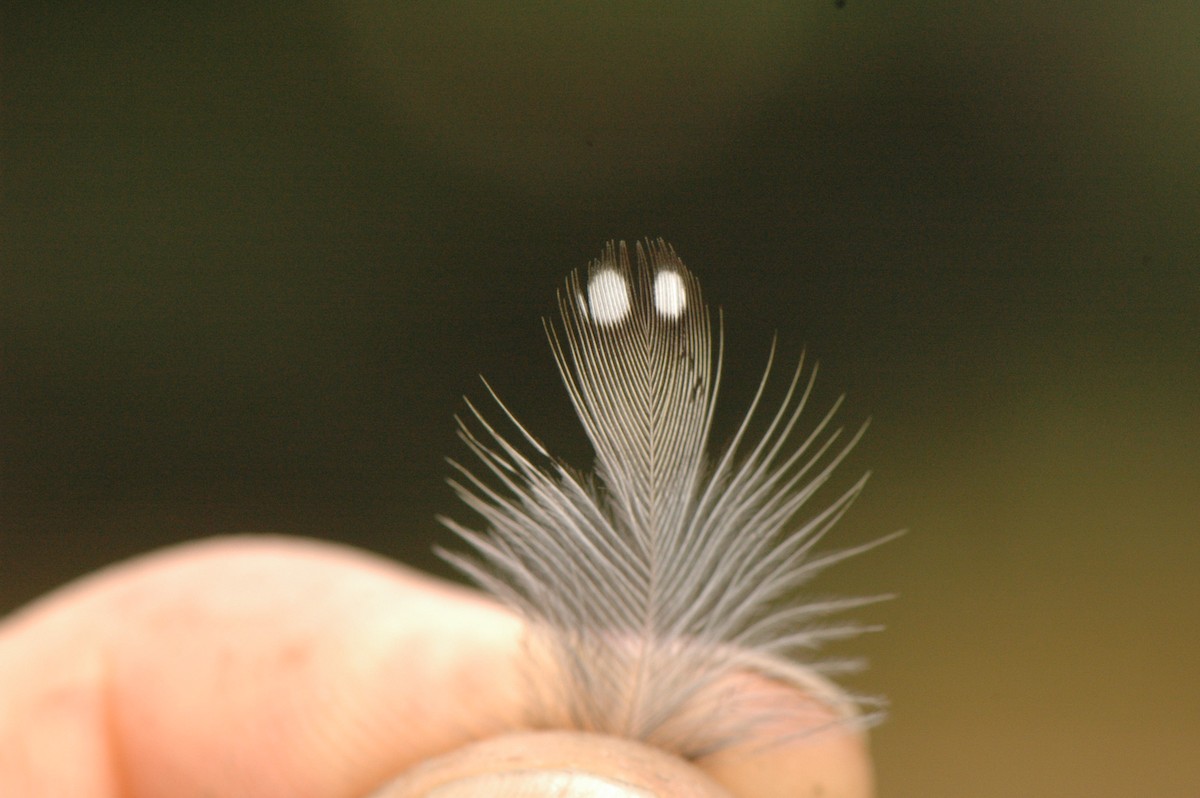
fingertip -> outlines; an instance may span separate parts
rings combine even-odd
[[[750,798],[780,798],[784,796],[811,795],[826,798],[871,798],[874,794],[874,776],[867,735],[863,724],[857,722],[851,705],[843,700],[832,700],[830,696],[841,695],[833,686],[817,690],[804,690],[762,677],[749,677],[745,689],[756,692],[756,701],[781,708],[777,722],[756,727],[750,737],[698,759],[696,765],[735,795]],[[823,682],[819,677],[809,676],[807,682]]]

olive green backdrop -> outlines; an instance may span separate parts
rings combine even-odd
[[[250,529],[342,540],[436,570],[431,544],[451,542],[433,515],[467,517],[443,483],[463,393],[482,399],[481,372],[548,445],[582,467],[590,457],[557,380],[540,325],[564,276],[613,238],[666,237],[725,312],[728,347],[722,438],[748,398],[775,330],[789,361],[805,348],[822,363],[819,403],[846,392],[845,422],[874,421],[842,479],[872,468],[872,485],[834,537],[847,546],[905,526],[909,536],[824,576],[814,590],[829,593],[899,591],[899,600],[861,614],[890,628],[837,652],[869,654],[873,667],[852,685],[891,696],[894,716],[874,736],[883,796],[1196,796],[1200,791],[1200,45],[1197,3],[887,2],[619,3],[589,10],[483,3],[327,3],[4,4],[0,46],[0,345],[0,611],[91,569],[160,545]]]

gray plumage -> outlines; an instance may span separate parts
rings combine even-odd
[[[792,374],[783,401],[755,442],[747,440],[774,358],[774,345],[753,402],[729,445],[714,460],[706,452],[721,371],[722,335],[714,329],[697,280],[663,241],[636,245],[636,269],[624,244],[609,244],[600,259],[571,276],[559,298],[563,326],[545,323],[559,371],[597,457],[594,476],[585,476],[557,460],[502,406],[521,439],[515,444],[503,437],[472,404],[470,422],[460,419],[460,435],[490,474],[485,480],[457,463],[457,494],[487,522],[484,533],[442,519],[475,550],[473,555],[441,554],[522,615],[530,624],[529,651],[542,675],[531,683],[539,710],[533,725],[561,726],[625,736],[694,758],[738,741],[760,724],[802,711],[804,705],[766,705],[730,677],[744,671],[795,684],[844,722],[868,722],[877,704],[849,696],[817,675],[853,664],[801,660],[826,641],[851,636],[868,627],[824,621],[828,615],[882,598],[844,599],[789,605],[796,589],[825,567],[878,543],[817,555],[812,549],[863,489],[865,475],[821,510],[796,518],[861,436],[866,424],[846,441],[832,423],[840,400],[804,435],[798,424],[814,384],[815,368],[804,378],[803,363]]]

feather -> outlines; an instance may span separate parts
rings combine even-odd
[[[511,443],[469,402],[470,420],[459,419],[460,435],[488,473],[484,478],[455,462],[454,490],[487,524],[483,533],[442,518],[474,551],[441,554],[523,616],[530,626],[529,654],[558,678],[533,680],[539,715],[532,723],[620,735],[693,757],[722,748],[795,708],[756,705],[730,678],[748,671],[799,686],[846,723],[876,719],[877,703],[847,695],[817,674],[849,665],[800,659],[825,643],[868,629],[852,623],[827,623],[828,616],[884,597],[787,603],[797,588],[823,569],[883,540],[840,552],[813,554],[814,547],[861,493],[866,474],[819,511],[795,520],[861,437],[866,424],[846,440],[832,422],[841,399],[803,436],[797,430],[816,377],[815,367],[804,377],[803,359],[790,378],[782,403],[755,441],[748,440],[774,360],[774,343],[758,390],[731,443],[713,460],[706,452],[721,372],[723,335],[718,321],[716,335],[698,283],[669,245],[660,240],[636,245],[636,269],[624,243],[609,244],[599,259],[571,276],[560,295],[561,327],[545,322],[557,367],[596,456],[594,476],[583,475],[553,457],[488,388],[519,439]]]

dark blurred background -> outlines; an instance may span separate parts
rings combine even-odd
[[[822,363],[819,404],[847,391],[846,423],[874,420],[842,478],[873,469],[873,482],[834,538],[846,546],[906,526],[909,536],[824,576],[814,590],[839,593],[899,591],[900,599],[862,614],[890,630],[843,647],[873,661],[852,686],[892,697],[893,718],[874,734],[882,796],[1200,796],[1200,21],[1196,2],[995,3],[751,2],[544,8],[541,4],[329,2],[242,4],[4,4],[1,33],[0,422],[0,612],[99,566],[157,547],[213,534],[260,530],[344,541],[444,573],[429,547],[452,542],[433,515],[468,517],[443,483],[463,393],[482,400],[481,372],[527,424],[576,465],[590,457],[558,383],[540,325],[564,276],[613,238],[666,237],[701,278],[710,301],[724,308],[728,345],[722,438],[748,398],[775,330],[789,361],[805,348]]]

